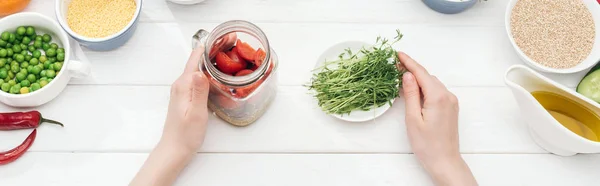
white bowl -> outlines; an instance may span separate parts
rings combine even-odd
[[[596,0],[581,0],[589,10],[594,20],[596,31],[595,42],[591,52],[589,56],[580,63],[574,67],[562,69],[553,68],[547,67],[536,62],[529,58],[516,44],[512,35],[510,21],[511,16],[513,7],[515,6],[518,0],[511,0],[508,5],[506,10],[505,17],[505,27],[510,41],[516,51],[526,64],[539,71],[546,72],[564,74],[580,72],[586,70],[590,68],[600,61],[600,6]]]
[[[314,69],[321,67],[326,61],[337,60],[341,53],[345,52],[345,49],[350,49],[354,53],[358,52],[364,47],[368,48],[371,45],[367,43],[358,41],[349,41],[335,44],[329,48],[319,57]],[[332,116],[345,121],[354,122],[363,122],[372,120],[384,114],[391,106],[389,104],[385,104],[380,107],[374,108],[368,111],[357,110],[353,111],[349,114],[342,115],[336,114],[332,114]],[[394,99],[390,101],[393,103],[396,100]]]
[[[1,91],[0,92],[0,102],[4,103],[11,106],[20,107],[33,107],[41,105],[50,101],[53,99],[65,88],[71,77],[86,77],[90,72],[89,64],[78,61],[71,60],[73,51],[70,44],[69,39],[67,35],[57,22],[48,17],[38,13],[26,12],[28,13],[19,13],[0,19],[0,32],[7,31],[5,30],[14,31],[19,26],[27,25],[35,27],[38,34],[42,33],[46,33],[52,36],[54,42],[65,49],[65,58],[62,69],[50,83],[37,91],[26,94],[11,94]]]

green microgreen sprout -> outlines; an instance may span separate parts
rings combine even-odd
[[[402,39],[403,35],[399,30],[396,30],[397,34],[393,41],[378,36],[374,46],[366,48],[363,46],[357,54],[350,49],[347,49],[339,55],[339,59],[332,61],[327,61],[321,66],[313,70],[314,73],[310,83],[306,86],[314,92],[314,97],[318,99],[318,104],[326,114],[338,114],[340,115],[349,114],[353,111],[367,111],[388,104],[392,105],[392,100],[399,96],[399,88],[401,85],[401,76],[404,72],[397,69],[398,59],[397,52],[392,46]]]

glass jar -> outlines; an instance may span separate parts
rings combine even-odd
[[[204,54],[199,67],[210,81],[210,91],[208,99],[208,106],[214,113],[225,121],[236,126],[246,126],[253,123],[263,115],[270,105],[276,95],[277,83],[277,75],[278,59],[276,54],[270,46],[267,38],[262,30],[255,25],[246,21],[235,20],[223,23],[217,26],[211,33],[201,29],[194,35],[193,46],[195,48],[200,44],[204,44],[205,48]],[[257,51],[261,48],[264,52],[264,60],[255,60],[253,64],[261,64],[252,66],[253,72],[246,75],[236,76],[221,72],[216,64],[215,56],[220,52],[237,52],[232,50],[234,44],[239,46],[239,42],[245,42]]]

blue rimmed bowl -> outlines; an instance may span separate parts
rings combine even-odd
[[[478,2],[480,0],[422,0],[428,7],[438,12],[446,14],[454,14],[462,12],[470,8]]]
[[[136,29],[137,25],[141,12],[142,0],[135,0],[136,4],[136,11],[132,19],[125,28],[114,34],[107,37],[99,38],[92,38],[81,35],[76,33],[71,29],[67,23],[66,15],[67,15],[68,6],[71,0],[56,0],[55,12],[58,21],[61,27],[72,37],[76,40],[83,46],[89,49],[99,51],[103,51],[112,50],[117,48],[125,44],[133,35]]]

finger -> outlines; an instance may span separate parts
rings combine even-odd
[[[432,76],[433,86],[437,87],[437,89],[442,90],[448,91],[446,90],[448,90],[444,84],[435,76]]]
[[[431,81],[431,76],[426,69],[419,64],[406,54],[402,52],[398,52],[398,56],[401,63],[404,67],[404,68],[413,74],[416,80],[421,87],[424,93],[428,92],[429,90],[430,84],[432,80]]]
[[[410,125],[414,125],[421,122],[423,120],[422,115],[421,96],[421,92],[417,81],[414,76],[411,72],[406,72],[403,76],[403,89],[405,101],[406,119],[407,127]]]
[[[184,71],[184,74],[195,72],[199,71],[199,64],[202,59],[204,51],[204,45],[203,47],[202,45],[197,48],[193,50],[189,58]]]
[[[197,109],[206,109],[207,105],[207,101],[209,93],[209,82],[205,75],[204,74],[200,72],[196,72],[192,74],[192,86],[191,105],[192,111],[200,111]]]

